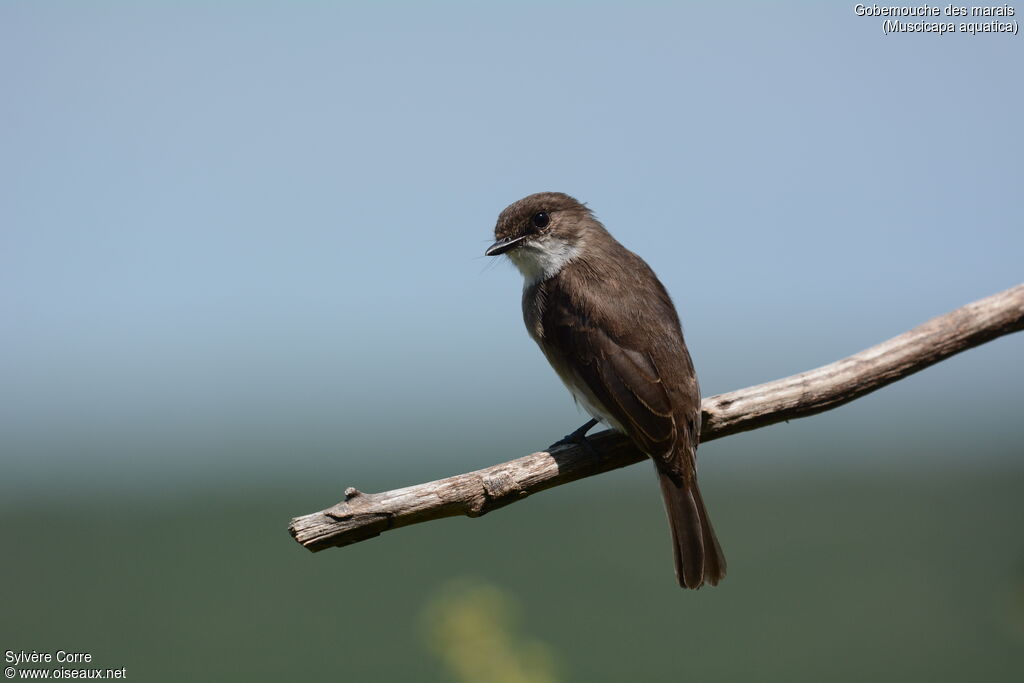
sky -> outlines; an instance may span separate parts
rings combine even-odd
[[[0,465],[13,474],[3,490],[48,491],[56,467],[70,485],[98,486],[129,462],[132,476],[161,476],[196,485],[243,462],[250,471],[299,478],[325,468],[413,467],[417,448],[438,451],[458,465],[483,466],[541,448],[584,421],[522,327],[519,273],[482,255],[502,207],[533,191],[564,191],[586,202],[617,238],[651,264],[675,299],[706,395],[740,388],[828,363],[1023,280],[1021,39],[1012,35],[883,35],[879,18],[855,16],[852,3],[259,3],[2,2],[0,11],[0,374]],[[816,443],[867,433],[959,439],[975,458],[1005,456],[1020,439],[1024,340],[1018,336],[995,341],[832,413],[757,438],[779,444],[787,432]],[[736,438],[737,448],[757,450],[749,435]]]

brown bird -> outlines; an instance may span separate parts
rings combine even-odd
[[[563,193],[536,193],[513,203],[500,214],[495,229],[496,242],[485,252],[490,256],[506,254],[524,275],[523,314],[527,329],[567,388],[594,419],[564,439],[585,442],[585,433],[600,420],[628,436],[638,449],[650,456],[656,467],[672,533],[676,576],[685,589],[717,584],[726,574],[726,562],[710,522],[697,483],[695,461],[701,423],[700,389],[675,308],[665,288],[645,261],[621,245],[581,202]]]

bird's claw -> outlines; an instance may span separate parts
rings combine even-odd
[[[548,447],[548,452],[561,446],[573,445],[577,445],[584,449],[591,456],[597,456],[596,451],[586,437],[586,433],[598,423],[597,419],[592,419],[579,428]]]

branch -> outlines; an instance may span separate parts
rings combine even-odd
[[[702,442],[784,421],[816,414],[842,405],[962,351],[1024,328],[1024,283],[935,318],[903,334],[834,363],[783,379],[703,399]],[[360,542],[388,530],[434,519],[460,515],[477,517],[540,491],[639,462],[646,459],[625,436],[607,429],[588,438],[598,457],[575,445],[558,447],[551,452],[539,452],[473,472],[373,495],[350,488],[345,491],[345,500],[325,510],[293,519],[288,529],[295,539],[311,551]]]

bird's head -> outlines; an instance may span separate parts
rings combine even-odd
[[[544,192],[528,196],[513,203],[502,211],[495,227],[495,242],[484,253],[489,256],[507,255],[519,269],[528,283],[544,280],[558,273],[565,264],[579,256],[586,243],[587,233],[600,225],[586,206],[569,195],[555,192]]]

